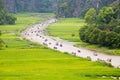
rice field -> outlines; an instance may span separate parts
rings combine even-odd
[[[21,31],[27,27],[40,21],[46,20],[44,18],[32,16],[28,13],[22,13],[20,14],[16,14],[18,21],[17,19],[16,25],[8,25],[0,26],[0,30],[2,31],[2,36],[0,36],[4,41],[5,42],[5,46],[0,51],[0,80],[113,80],[113,78],[117,78],[114,80],[118,80],[118,79],[120,76],[120,69],[110,67],[109,64],[97,62],[92,62],[88,59],[79,58],[68,54],[59,52],[54,50],[52,50],[36,43],[31,42],[27,40],[23,39],[19,36]],[[78,19],[74,22],[78,21],[78,23],[77,24],[73,24],[72,26],[76,25],[79,29],[80,28]],[[76,36],[77,32],[74,32],[78,29],[73,28],[74,31],[73,32],[75,35]],[[75,37],[76,41],[80,39],[76,37]],[[60,36],[59,32],[56,31],[57,35],[56,36],[59,34]],[[32,13],[32,15],[36,15],[36,13]],[[71,25],[67,24],[65,24],[69,27]],[[72,23],[74,19],[70,21]],[[52,24],[57,26],[57,22],[56,24]],[[65,36],[62,34],[60,35],[63,35],[63,39]],[[66,37],[67,35],[69,33],[66,33]],[[64,28],[63,32],[65,30]],[[69,38],[68,36],[67,40]]]

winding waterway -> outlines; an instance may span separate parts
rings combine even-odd
[[[67,41],[63,40],[59,38],[54,37],[46,35],[45,32],[45,28],[49,26],[51,24],[56,22],[58,20],[54,19],[49,19],[49,20],[42,22],[38,24],[33,25],[28,28],[24,31],[23,31],[21,35],[23,35],[21,36],[31,41],[36,42],[40,44],[42,44],[52,49],[58,50],[58,51],[62,52],[66,52],[73,55],[80,57],[86,58],[90,58],[93,61],[98,61],[96,60],[103,61],[109,63],[110,63],[116,68],[120,68],[120,56],[116,56],[104,54],[92,51],[82,48],[80,48],[73,46],[73,44]]]

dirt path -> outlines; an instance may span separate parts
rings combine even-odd
[[[24,31],[22,33],[22,37],[23,37],[31,41],[36,42],[40,44],[46,45],[48,47],[62,52],[66,52],[73,55],[80,57],[86,58],[90,58],[93,62],[94,61],[98,60],[104,62],[111,63],[115,68],[118,67],[120,68],[120,56],[116,56],[108,55],[100,53],[95,52],[82,48],[78,48],[73,46],[73,44],[71,44],[71,43],[58,38],[46,35],[44,33],[45,28],[49,26],[47,25],[49,25],[56,22],[58,20],[54,19],[50,19],[46,21],[32,26],[28,28]]]

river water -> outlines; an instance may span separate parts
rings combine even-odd
[[[45,34],[45,28],[49,26],[51,24],[56,22],[58,20],[54,19],[49,19],[49,20],[42,22],[38,24],[33,25],[28,28],[24,31],[23,31],[21,35],[23,35],[21,36],[31,41],[36,42],[40,44],[42,44],[52,49],[58,50],[58,51],[62,52],[66,52],[73,55],[80,57],[87,58],[91,59],[92,61],[96,61],[98,60],[104,62],[111,63],[113,67],[114,66],[116,68],[120,68],[120,56],[116,56],[104,54],[92,51],[82,48],[80,48],[73,46],[73,44],[69,42],[55,37],[49,36]]]

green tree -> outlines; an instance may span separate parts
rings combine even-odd
[[[0,2],[0,25],[9,24],[15,24],[16,18],[13,16],[7,13],[4,7],[3,6],[1,0]]]
[[[94,29],[93,30],[93,31],[88,34],[91,34],[87,37],[89,37],[89,42],[92,43],[97,44],[99,42],[97,40],[100,33],[100,30],[96,28]]]
[[[85,15],[85,20],[87,24],[95,24],[96,16],[96,10],[94,8],[90,8],[86,14]]]
[[[105,45],[107,43],[105,43],[106,31],[100,31],[99,36],[98,34],[97,42],[101,45]]]
[[[6,23],[9,24],[15,24],[16,19],[13,15],[7,14],[6,17]]]
[[[106,35],[105,40],[106,46],[111,47],[109,48],[113,48],[120,47],[120,38],[119,34],[116,33],[112,31],[113,32],[107,32]]]
[[[118,27],[115,27],[113,31],[120,34],[120,26],[116,26]]]
[[[115,12],[114,11],[112,8],[113,7],[103,7],[99,12],[98,17],[98,21],[99,19],[98,23],[103,24],[108,24],[113,20],[114,16],[113,16]]]
[[[120,1],[118,2],[117,3],[112,5],[113,9],[115,12],[114,17],[118,19],[120,19]]]
[[[73,17],[73,13],[74,9],[73,10],[74,3],[73,5],[74,1],[72,0],[60,0],[58,4],[57,11],[56,10],[57,17]]]
[[[5,16],[6,14],[6,12],[2,4],[1,0],[0,1],[0,25],[3,24],[5,24],[6,19],[5,21],[6,18]]]
[[[79,33],[80,33],[80,36],[81,40],[89,43],[103,45],[101,46],[106,46],[110,48],[120,48],[120,23],[119,14],[120,16],[119,12],[120,10],[119,6],[115,6],[114,9],[111,7],[103,7],[99,12],[95,20],[94,15],[94,11],[95,10],[91,9],[86,13],[85,18],[87,24],[87,28],[86,26],[82,28],[81,29]],[[95,24],[95,25],[93,25],[94,23],[92,22],[97,21]]]

